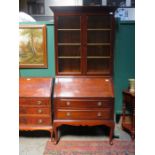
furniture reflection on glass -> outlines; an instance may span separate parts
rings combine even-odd
[[[135,93],[133,92],[129,92],[128,90],[124,90],[123,93],[123,111],[122,126],[123,129],[129,131],[131,135],[132,140],[134,140],[135,136]]]

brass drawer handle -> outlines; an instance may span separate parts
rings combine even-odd
[[[39,124],[43,123],[43,121],[44,120],[40,119],[38,121]]]
[[[97,105],[100,106],[102,105],[102,102],[98,102]]]
[[[38,113],[42,113],[44,111],[42,109],[38,109]]]
[[[69,112],[67,112],[66,115],[69,116],[72,114]]]
[[[66,103],[68,107],[70,104],[70,102],[69,102]]]
[[[102,115],[101,112],[98,112],[97,115],[99,117]]]
[[[37,103],[39,106],[42,102],[43,101],[37,101]]]

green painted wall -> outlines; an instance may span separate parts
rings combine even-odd
[[[134,78],[135,74],[135,26],[134,22],[121,22],[117,19],[116,26],[115,46],[114,69],[114,82],[115,88],[114,86],[115,94],[115,112],[119,114],[122,110],[122,90],[128,87],[128,79],[130,78]],[[34,23],[19,23],[22,24],[46,24],[47,28],[47,37],[48,67],[47,69],[20,69],[20,76],[29,76],[34,77],[38,76],[42,77],[47,76],[51,76],[55,77],[55,70],[54,41],[54,26],[52,22],[36,22]]]
[[[115,96],[115,111],[116,113],[120,113],[122,110],[122,90],[128,88],[128,79],[130,78],[134,78],[135,76],[135,23],[131,21],[132,22],[123,22],[117,21],[116,28],[116,36],[115,45],[114,64],[114,82],[115,88],[114,86]]]
[[[24,22],[20,23],[21,25],[24,24],[24,25],[27,24],[33,25],[34,23],[34,25],[39,24],[45,24],[47,28],[47,47],[48,63],[48,68],[46,69],[20,69],[19,73],[21,77],[22,76],[25,76],[38,77],[36,76],[40,77],[53,76],[54,78],[55,74],[55,61],[54,56],[55,58],[54,51],[54,27],[53,22],[34,22],[36,23],[32,22],[31,23],[29,22]]]

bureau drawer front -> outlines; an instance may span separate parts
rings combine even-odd
[[[68,100],[60,100],[56,102],[56,107],[59,108],[77,108],[75,109],[80,108],[106,108],[111,107],[113,106],[113,102],[106,100],[105,101],[101,100],[93,101],[89,100],[91,101],[87,100],[80,100],[76,101]]]
[[[55,115],[55,118],[58,119],[64,119],[73,120],[71,119],[76,120],[91,120],[94,119],[92,120],[96,119],[94,120],[109,119],[113,119],[113,114],[111,110],[112,109],[96,110],[78,110],[80,111],[76,110],[64,110],[58,109]]]
[[[19,104],[21,105],[34,106],[50,105],[50,99],[46,98],[19,98]]]
[[[19,124],[24,124],[37,125],[41,125],[39,126],[44,125],[51,125],[51,121],[50,117],[39,117],[41,116],[36,117],[28,116],[30,117],[26,116],[20,116],[19,119]]]
[[[33,108],[29,107],[21,107],[20,105],[19,109],[19,113],[22,114],[40,114],[38,115],[43,114],[51,115],[50,114],[50,106],[49,108],[39,107],[31,107]]]

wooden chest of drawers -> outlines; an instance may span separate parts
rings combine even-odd
[[[105,125],[109,127],[110,127],[110,143],[112,143],[112,139],[114,130],[114,100],[112,78],[96,77],[72,77],[74,78],[68,77],[57,77],[55,81],[54,92],[54,125],[55,143],[57,143],[58,139],[57,131],[58,127],[65,124],[67,125],[84,126]]]
[[[51,139],[52,137],[52,131],[53,133],[52,126],[52,114],[51,109],[52,111],[51,101],[51,97],[53,81],[52,78],[20,78],[19,85],[19,129],[22,130],[46,130],[50,131],[51,135]]]

